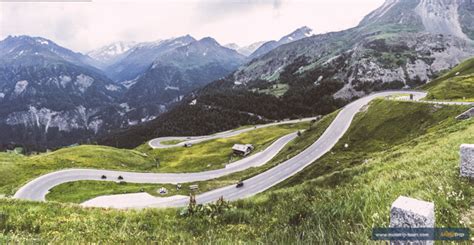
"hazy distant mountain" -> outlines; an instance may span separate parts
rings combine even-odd
[[[102,47],[88,52],[87,55],[93,58],[103,64],[103,66],[107,66],[113,63],[118,57],[126,52],[133,47],[137,43],[133,42],[115,42],[113,43],[112,43]]]
[[[105,71],[108,76],[114,80],[119,82],[133,80],[146,71],[155,59],[162,54],[173,49],[187,45],[192,42],[197,41],[192,37],[188,35],[181,37],[158,41],[145,43],[140,43],[134,46],[126,52],[117,57],[114,63],[106,67]]]
[[[102,109],[111,105],[120,97],[123,91],[121,86],[115,84],[98,70],[88,64],[89,58],[81,54],[73,52],[56,44],[50,40],[38,37],[21,36],[17,37],[10,36],[0,43],[0,143],[18,142],[46,147],[59,144],[68,144],[98,133],[109,123],[109,119],[104,120],[103,115],[99,113]]]
[[[236,52],[240,47],[238,44],[234,43],[230,43],[225,45],[224,46],[224,47],[235,50]]]
[[[248,46],[240,47],[237,51],[242,54],[246,56],[249,56],[265,43],[267,42],[265,41],[259,41],[261,42],[256,42],[249,45]]]
[[[246,46],[241,47],[238,45],[234,43],[232,43],[224,45],[226,47],[235,50],[239,53],[245,56],[248,56],[254,52],[262,45],[267,42],[263,41],[259,41],[261,42],[256,42]]]
[[[253,52],[249,55],[249,58],[252,59],[259,57],[267,53],[275,48],[288,43],[302,39],[308,37],[312,35],[312,30],[305,26],[300,28],[299,28],[293,32],[281,38],[280,40],[276,41],[269,41],[262,44]]]
[[[146,117],[150,115],[156,115],[162,112],[168,103],[179,101],[185,95],[195,89],[203,86],[210,82],[223,77],[236,70],[244,61],[245,57],[234,50],[222,46],[213,39],[208,37],[181,47],[166,52],[157,57],[147,71],[135,80],[124,96],[123,102],[128,104],[131,108],[139,108],[135,111],[137,119]]]

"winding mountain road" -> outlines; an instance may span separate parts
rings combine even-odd
[[[234,185],[228,186],[200,194],[196,197],[197,203],[207,203],[215,201],[222,196],[227,200],[236,200],[252,196],[262,192],[296,174],[331,150],[348,129],[354,117],[363,107],[376,98],[399,94],[413,94],[416,101],[426,96],[425,92],[407,91],[392,91],[377,93],[364,97],[353,102],[344,107],[318,140],[302,152],[290,159],[264,172],[246,180],[244,186],[236,189]],[[187,196],[155,197],[145,193],[102,196],[86,201],[82,205],[88,207],[103,207],[122,208],[174,207],[187,206],[189,198]],[[87,180],[90,176],[88,171],[100,171],[92,172],[96,181],[98,173],[104,174],[104,170],[79,170],[87,172],[73,172],[70,177],[68,170],[50,173],[54,178],[49,178],[45,175],[34,180],[23,187],[15,194],[15,198],[35,200],[43,200],[50,187],[58,184],[78,180]],[[168,183],[185,182],[190,174],[170,174],[167,178],[160,179],[152,174],[109,171],[107,175],[116,176],[119,172],[128,182],[145,183]],[[190,138],[185,137],[184,139],[194,143],[215,138],[232,136],[237,132],[244,132],[255,128],[248,128],[240,130],[223,132],[215,135]],[[157,148],[166,147],[161,142],[170,140],[183,139],[183,137],[168,137],[151,141],[150,146]],[[216,178],[216,176],[208,172],[195,173],[193,181]],[[443,102],[435,102],[439,104],[469,104],[471,103]],[[236,166],[248,166],[253,160],[249,158],[249,162]],[[284,137],[296,137],[293,135],[288,135]],[[281,123],[292,123],[287,121]],[[185,144],[182,142],[177,145]]]
[[[427,95],[423,92],[392,91],[388,92],[382,92],[370,95],[357,100],[349,104],[343,108],[318,140],[302,152],[290,159],[264,172],[244,181],[244,186],[236,189],[235,185],[228,186],[200,194],[196,198],[197,203],[207,203],[215,201],[221,197],[227,200],[234,200],[243,199],[255,195],[264,191],[294,175],[330,151],[349,128],[354,117],[360,110],[364,106],[374,99],[402,93],[407,94],[413,94],[415,100],[419,100]],[[140,193],[136,194],[130,194],[103,196],[92,199],[81,204],[87,207],[109,207],[122,209],[131,208],[166,207],[179,207],[186,206],[189,201],[189,197],[185,196],[159,197],[154,197],[146,193]]]
[[[53,172],[39,177],[33,180],[22,187],[15,193],[14,198],[21,199],[39,201],[44,201],[50,189],[64,183],[85,180],[112,181],[118,181],[118,176],[122,176],[126,182],[133,183],[169,183],[171,184],[201,181],[217,178],[233,173],[245,170],[251,167],[257,167],[265,164],[275,157],[284,147],[284,146],[297,137],[297,133],[295,132],[281,137],[264,150],[232,163],[228,164],[225,168],[207,171],[192,173],[146,173],[89,169],[69,169]],[[102,179],[101,175],[105,175],[108,179]]]

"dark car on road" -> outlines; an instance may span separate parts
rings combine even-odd
[[[244,185],[243,181],[239,181],[236,186],[236,188],[240,188],[244,186]]]
[[[102,175],[101,178],[102,179],[104,180],[107,179],[106,175]]]
[[[119,175],[121,176],[118,176],[118,180],[123,180],[124,179],[123,176]]]

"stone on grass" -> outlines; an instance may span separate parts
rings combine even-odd
[[[434,211],[434,203],[419,200],[403,196],[401,196],[391,205],[390,220],[390,227],[395,228],[430,228],[434,227],[435,222]]]
[[[435,220],[434,203],[419,200],[403,196],[399,196],[394,203],[392,203],[390,215],[390,228],[434,228],[435,224]],[[391,241],[391,244],[433,244],[433,241]]]
[[[474,178],[474,144],[462,144],[460,148],[460,155],[461,159],[460,168],[460,175],[463,177],[467,177]]]

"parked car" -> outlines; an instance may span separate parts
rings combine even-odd
[[[101,178],[102,179],[104,180],[107,179],[106,175],[102,175]]]
[[[239,181],[236,186],[236,188],[240,188],[244,186],[244,185],[243,181]]]

